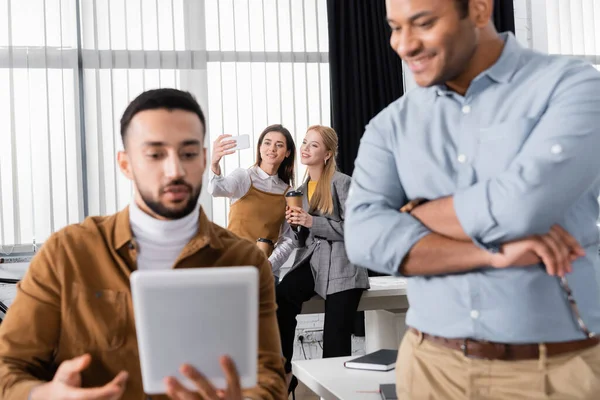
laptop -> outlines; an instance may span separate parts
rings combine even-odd
[[[380,384],[380,390],[381,399],[384,400],[397,400],[398,398],[396,392],[396,385],[394,384]]]
[[[148,394],[165,394],[164,377],[173,376],[189,389],[194,390],[196,386],[179,372],[180,365],[189,363],[202,373],[218,389],[226,388],[226,380],[218,359],[223,355],[229,355],[235,363],[240,376],[242,388],[255,387],[257,380],[258,312],[258,289],[259,275],[256,267],[218,267],[191,269],[176,269],[153,271],[133,271],[130,280],[144,392]]]

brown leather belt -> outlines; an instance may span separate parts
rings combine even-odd
[[[450,339],[423,333],[410,326],[408,330],[418,335],[422,335],[424,339],[433,343],[455,350],[460,351],[466,356],[470,358],[513,361],[535,359],[539,358],[539,344],[509,344],[481,341],[470,339]],[[600,339],[596,337],[574,341],[554,343],[545,343],[547,357],[550,357],[590,348],[600,343]]]

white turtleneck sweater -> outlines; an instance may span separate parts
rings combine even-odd
[[[199,207],[196,207],[193,212],[183,218],[176,220],[160,220],[152,217],[143,211],[132,201],[129,208],[131,229],[137,243],[138,250],[137,265],[137,270],[148,270],[171,269],[176,260],[185,246],[196,234],[198,230]]]

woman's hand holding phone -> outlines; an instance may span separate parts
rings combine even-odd
[[[219,166],[220,161],[223,156],[235,153],[234,149],[237,143],[236,140],[227,139],[232,137],[232,135],[223,134],[218,137],[215,141],[213,145],[211,168],[216,175],[221,175],[220,164]]]

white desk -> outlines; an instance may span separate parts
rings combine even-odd
[[[395,383],[395,370],[385,372],[348,369],[343,366],[344,361],[355,358],[357,356],[335,358],[293,361],[292,365],[293,373],[302,383],[323,399],[328,400],[382,400],[378,391],[380,384],[390,384]]]
[[[30,263],[2,263],[0,266],[0,277],[7,279],[21,279],[25,274]],[[16,285],[12,284],[0,284],[0,300],[8,307],[10,306],[16,294]],[[4,317],[2,313],[0,313],[0,317]]]
[[[363,293],[358,307],[358,311],[382,310],[407,310],[408,304],[406,297],[406,278],[387,277],[369,277],[370,288]],[[325,308],[323,299],[315,295],[312,299],[304,303],[301,314],[323,313]]]
[[[29,265],[28,261],[27,263],[4,263],[0,264],[0,277],[4,278],[15,279],[21,279],[25,274]]]
[[[367,353],[385,348],[398,348],[406,329],[405,322],[405,315],[408,309],[408,301],[406,295],[406,279],[394,277],[369,277],[370,289],[364,292],[358,307],[358,311],[365,311],[365,349]],[[304,303],[302,309],[302,314],[324,313],[324,300],[316,296]]]

